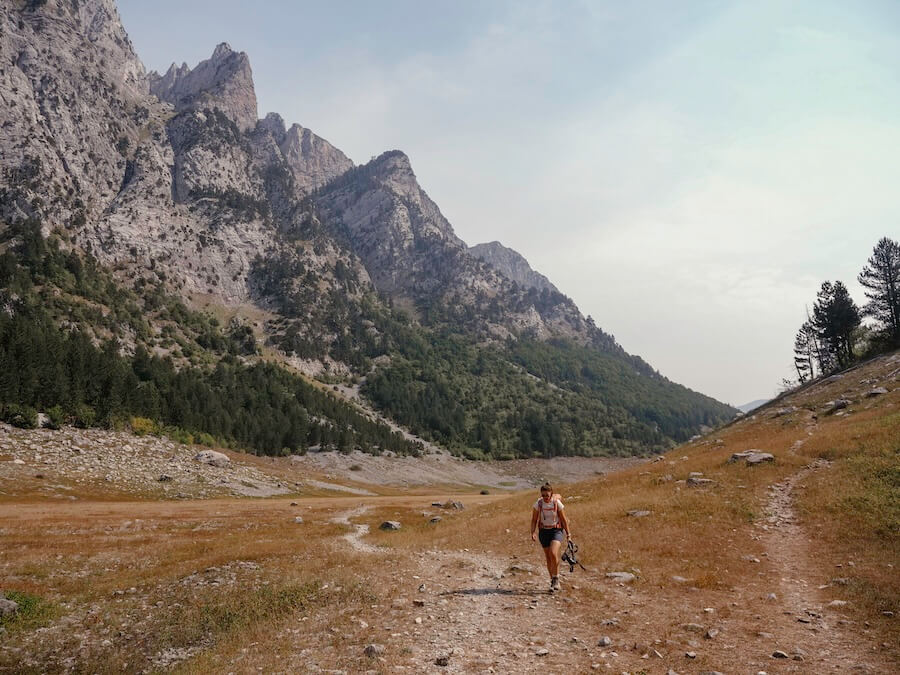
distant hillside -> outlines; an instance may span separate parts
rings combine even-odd
[[[742,405],[737,406],[737,409],[745,413],[749,412],[755,409],[768,402],[771,399],[758,399]]]

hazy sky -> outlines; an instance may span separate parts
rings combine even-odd
[[[900,237],[900,2],[758,1],[740,2],[434,1],[325,2],[206,0],[118,0],[123,22],[147,68],[163,71],[173,61],[196,65],[222,40],[250,55],[261,116],[272,111],[312,129],[361,163],[389,148],[407,152],[420,182],[468,244],[497,239],[519,251],[630,352],[637,353],[671,379],[735,405],[774,394],[782,377],[792,376],[792,340],[823,279],[843,279],[859,302],[864,299],[855,279],[880,236]]]

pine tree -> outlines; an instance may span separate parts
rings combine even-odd
[[[801,384],[816,377],[815,366],[815,362],[818,358],[818,349],[815,329],[808,319],[803,324],[795,337],[794,354],[794,363],[798,374],[798,378]]]
[[[836,367],[844,367],[850,364],[854,357],[852,339],[853,331],[862,323],[859,310],[843,283],[839,281],[833,283],[825,281],[822,285],[813,308],[813,317],[812,322],[822,347],[820,358],[820,370],[825,371],[832,370]]]
[[[888,342],[892,345],[900,345],[900,244],[884,236],[876,245],[868,262],[858,277],[858,281],[866,288],[865,294],[869,301],[864,308],[864,313],[882,323]]]

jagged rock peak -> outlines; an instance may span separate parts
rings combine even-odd
[[[504,246],[499,241],[478,244],[469,248],[469,254],[491,265],[506,277],[527,288],[546,289],[551,291],[558,292],[557,288],[543,275],[535,271],[521,254],[514,250]]]
[[[173,63],[163,77],[154,71],[149,75],[150,91],[160,99],[173,104],[177,111],[217,107],[233,120],[242,131],[253,129],[257,123],[257,103],[249,59],[246,53],[233,51],[229,45],[223,42],[218,45],[210,58],[201,62],[193,70],[184,64],[179,68]]]
[[[278,113],[270,112],[265,118],[259,121],[259,126],[270,133],[278,144],[282,143],[286,134],[286,125],[284,119]]]

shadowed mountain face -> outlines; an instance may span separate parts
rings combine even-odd
[[[111,0],[49,1],[0,5],[0,58],[9,65],[0,70],[0,99],[8,103],[0,112],[0,219],[8,223],[38,220],[44,233],[63,232],[69,246],[90,254],[131,286],[163,287],[191,302],[198,297],[227,308],[252,307],[273,316],[261,325],[265,338],[289,361],[311,372],[367,374],[380,356],[383,369],[393,368],[402,352],[404,360],[425,358],[421,350],[408,350],[411,329],[426,346],[434,335],[455,335],[475,352],[503,353],[510,345],[534,342],[552,350],[540,358],[571,360],[573,352],[552,351],[558,341],[615,360],[618,374],[602,383],[603,399],[613,405],[618,395],[676,387],[683,407],[701,406],[705,424],[729,415],[731,410],[668,382],[639,358],[628,355],[520,255],[496,242],[469,248],[418,183],[408,156],[393,150],[357,167],[337,148],[297,123],[289,126],[274,112],[259,121],[249,57],[224,43],[196,67],[172,65],[164,75],[146,72],[133,50]],[[535,352],[524,349],[516,366],[557,387],[561,381],[588,396],[598,395],[598,380],[586,385],[567,367],[543,369],[533,362]],[[631,412],[653,420],[653,394],[644,402],[629,402]]]

